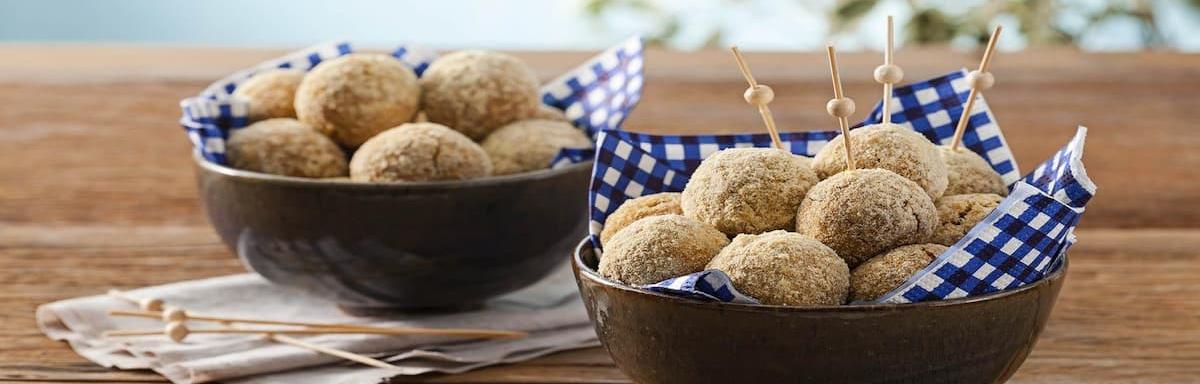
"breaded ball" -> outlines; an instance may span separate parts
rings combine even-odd
[[[278,69],[258,73],[248,79],[237,87],[232,95],[247,100],[249,104],[249,119],[254,122],[272,118],[296,118],[294,104],[295,94],[305,74],[299,70]]]
[[[897,246],[927,242],[938,223],[937,212],[932,201],[916,183],[887,170],[879,169],[860,169],[836,174],[814,186],[800,206],[797,216],[796,232],[815,238],[830,247],[852,267],[856,266],[877,254]]]
[[[999,205],[1003,199],[1000,195],[983,193],[979,194],[970,194],[946,196],[935,202],[939,219],[939,223],[929,242],[948,246],[952,245],[965,236],[969,230],[981,221]]]
[[[664,192],[643,196],[625,201],[606,219],[600,238],[602,244],[606,244],[617,232],[636,221],[646,217],[672,214],[679,215],[683,214],[680,202],[680,193]]]
[[[304,77],[296,93],[295,108],[299,120],[311,125],[346,148],[356,148],[378,133],[413,120],[420,101],[420,89],[416,75],[410,68],[391,56],[379,54],[351,54],[320,63]]]
[[[850,277],[850,301],[874,301],[904,283],[914,274],[927,266],[948,248],[938,244],[917,244],[899,247],[872,258],[853,270]]]
[[[278,175],[314,178],[325,178],[343,176],[347,175],[347,163],[345,154],[334,142],[309,126],[291,118],[275,118],[257,122],[246,127],[232,130],[229,138],[226,142],[226,154],[229,164],[235,168]]]
[[[544,104],[540,104],[537,110],[532,118],[560,121],[569,123],[570,121],[562,110]]]
[[[538,92],[538,81],[532,70],[522,61],[509,55],[488,51],[468,50],[449,54],[433,62],[424,73],[420,81],[422,89],[422,103],[430,121],[449,126],[475,140],[481,140],[494,131],[512,122],[533,117],[541,104]]]
[[[946,166],[933,143],[920,134],[910,129],[894,124],[888,125],[876,124],[853,130],[848,134],[851,138],[857,168],[879,168],[888,170],[915,182],[933,199],[942,196],[948,183]],[[843,136],[838,136],[821,149],[814,158],[812,167],[821,179],[825,179],[846,169],[844,142]]]
[[[947,168],[948,184],[944,196],[977,193],[989,193],[1006,197],[1008,190],[1000,175],[988,164],[986,160],[976,153],[966,148],[952,149],[948,146],[938,146],[938,150]]]
[[[502,175],[526,172],[548,168],[561,150],[566,148],[581,149],[592,148],[593,143],[583,131],[565,122],[539,119],[527,119],[508,124],[489,135],[481,144],[492,160],[495,174]]]
[[[731,148],[716,153],[704,160],[692,175],[681,196],[681,205],[686,216],[710,224],[730,236],[742,233],[760,233],[774,230],[794,228],[796,210],[808,191],[818,180],[806,158],[773,148]]]
[[[729,243],[728,238],[715,228],[680,215],[661,215],[640,219],[614,235],[604,247],[598,268],[601,276],[631,285],[645,285],[701,271],[718,252]]]
[[[492,165],[487,155],[479,145],[460,133],[441,125],[433,123],[407,123],[379,134],[362,145],[350,160],[350,176],[353,181],[431,181],[464,180],[488,176],[492,171]]]
[[[706,269],[718,269],[728,274],[737,290],[757,299],[763,304],[797,306],[840,305],[845,303],[850,283],[850,274],[848,266],[832,249],[811,238],[795,233],[780,230],[764,233],[760,235],[740,234],[707,265]]]

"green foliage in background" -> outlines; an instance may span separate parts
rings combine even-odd
[[[1100,0],[1081,4],[1081,0],[990,0],[970,9],[963,15],[949,15],[943,9],[944,1],[907,0],[903,3],[911,10],[912,18],[897,26],[906,42],[922,45],[943,44],[965,39],[981,45],[986,43],[990,29],[989,25],[1000,15],[1015,18],[1020,26],[1019,33],[1025,37],[1029,46],[1075,45],[1090,27],[1115,17],[1132,18],[1140,25],[1140,38],[1146,48],[1163,48],[1164,40],[1156,21],[1152,0]],[[681,30],[680,16],[666,11],[653,0],[587,0],[584,7],[587,15],[596,21],[614,9],[631,12],[655,21],[656,30],[646,33],[650,44],[667,45]],[[831,24],[831,34],[842,33],[858,26],[864,18],[884,2],[880,0],[838,0],[832,8],[827,10]],[[1084,19],[1085,26],[1068,29],[1061,25],[1057,16],[1068,12],[1074,17]],[[708,33],[707,46],[720,45],[723,32],[719,27]],[[731,6],[744,5],[748,0],[724,0]],[[1200,9],[1200,0],[1185,0],[1188,5]]]

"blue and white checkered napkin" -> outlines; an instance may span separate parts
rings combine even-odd
[[[643,44],[641,38],[636,36],[599,54],[581,65],[542,87],[542,99],[545,104],[563,110],[568,119],[576,126],[587,131],[592,138],[598,130],[617,129],[640,99],[643,80]],[[200,95],[182,100],[180,104],[183,112],[180,122],[194,146],[207,160],[225,165],[225,141],[230,131],[248,125],[248,102],[231,96],[240,84],[260,72],[282,68],[289,68],[308,71],[323,61],[355,52],[354,46],[347,41],[313,46],[235,73],[210,85]],[[392,55],[421,75],[438,56],[432,51],[417,45],[403,45],[392,51]],[[555,167],[591,160],[593,150],[569,149],[559,154],[550,165]]]
[[[750,304],[760,304],[757,300],[743,294],[736,290],[727,274],[719,270],[711,269],[643,286],[644,289],[676,296],[687,297],[702,300]]]
[[[976,103],[964,136],[964,145],[984,157],[1014,190],[996,211],[924,271],[915,275],[910,283],[883,297],[889,303],[911,302],[960,297],[1015,287],[1035,281],[1060,265],[1083,205],[1096,189],[1083,170],[1081,160],[1084,130],[1062,150],[1030,176],[1031,184],[1020,183],[1018,167],[989,108],[981,97]],[[692,173],[704,158],[720,150],[735,147],[768,147],[771,139],[765,134],[743,135],[660,136],[618,131],[601,131],[597,137],[597,152],[590,193],[590,229],[594,247],[601,252],[598,236],[606,218],[626,200],[653,193],[682,191]],[[964,81],[965,72],[960,70],[941,77],[895,89],[896,103],[901,109],[893,113],[893,122],[914,129],[937,143],[948,142],[970,89]],[[730,301],[717,292],[736,292],[726,276],[707,274],[704,284],[679,284],[671,280],[645,287],[682,296]],[[785,133],[781,135],[784,145],[796,154],[812,156],[831,139],[839,135],[837,131]],[[859,126],[879,122],[879,107]],[[941,279],[939,285],[930,285],[935,277]],[[696,274],[679,279],[697,279]],[[665,289],[663,286],[694,289]]]

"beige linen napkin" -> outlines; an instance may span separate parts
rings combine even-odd
[[[199,383],[212,381],[258,383],[349,383],[378,382],[392,376],[437,372],[456,373],[489,365],[527,360],[553,352],[599,345],[577,293],[570,270],[566,265],[535,285],[488,302],[483,308],[453,313],[411,313],[378,318],[357,318],[342,313],[333,303],[296,290],[270,284],[257,275],[245,274],[176,283],[128,291],[131,297],[157,297],[197,314],[375,325],[397,327],[481,328],[527,331],[531,336],[513,340],[470,340],[429,336],[325,335],[306,337],[309,342],[374,356],[403,367],[399,372],[344,363],[341,359],[290,346],[274,343],[260,336],[195,334],[179,345],[159,336],[104,338],[102,332],[114,329],[158,329],[163,324],[152,319],[108,317],[108,309],[135,309],[133,304],[104,295],[70,299],[39,306],[36,316],[39,327],[49,338],[67,341],[78,354],[100,365],[125,369],[153,369],[175,383]],[[193,328],[217,326],[213,324],[194,323]]]

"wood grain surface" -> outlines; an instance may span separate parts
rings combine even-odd
[[[199,210],[189,162],[189,145],[178,126],[178,101],[227,73],[277,55],[283,51],[128,46],[0,45],[0,182],[0,382],[162,382],[153,372],[108,370],[76,356],[65,344],[48,340],[33,325],[33,310],[38,304],[102,291],[242,272],[234,257],[220,244]],[[1191,119],[1200,103],[1200,56],[1160,53],[1096,55],[1057,50],[998,54],[992,65],[998,84],[986,94],[1023,170],[1027,171],[1067,141],[1079,123],[1091,127],[1085,161],[1100,190],[1081,226],[1068,281],[1044,335],[1013,383],[1109,382],[1184,383],[1200,380],[1200,223],[1200,133]],[[625,126],[631,130],[656,133],[745,132],[761,130],[761,119],[740,98],[745,85],[728,54],[716,51],[688,54],[654,51],[648,55],[645,98]],[[777,96],[772,108],[782,131],[828,129],[835,125],[822,106],[831,95],[824,58],[821,54],[770,54],[750,52],[746,56],[758,80],[775,88]],[[627,383],[602,350],[597,347],[453,376],[433,375],[396,379],[401,382],[484,383]],[[895,57],[909,80],[923,79],[978,62],[975,54],[936,49],[904,49]],[[859,102],[858,120],[880,93],[869,72],[880,61],[878,54],[842,54],[840,58],[847,94]],[[521,53],[546,80],[588,57],[586,53]]]

